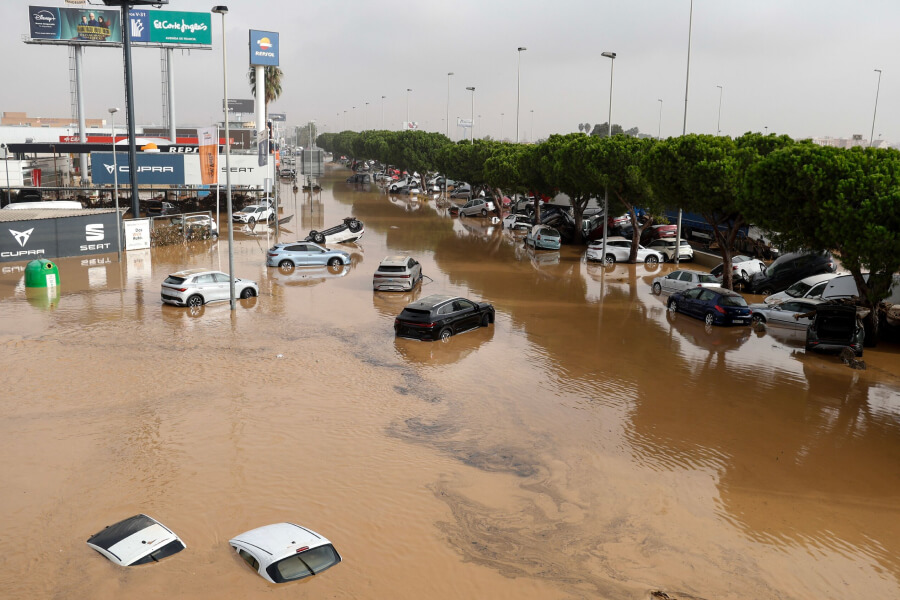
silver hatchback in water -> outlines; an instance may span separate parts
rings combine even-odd
[[[382,260],[373,277],[373,290],[378,291],[409,291],[423,278],[421,265],[413,258],[403,255],[389,256]]]

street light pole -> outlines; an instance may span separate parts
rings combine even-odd
[[[449,140],[450,137],[449,134],[449,115],[450,93],[450,79],[454,74],[452,71],[447,73],[448,78],[447,91],[446,117],[446,129],[445,134]]]
[[[413,89],[407,88],[406,109],[406,120],[405,129],[409,129],[410,125],[409,124],[409,105],[410,93]]]
[[[228,12],[228,7],[220,5],[212,8],[213,13],[222,14],[222,42],[223,64],[223,91],[225,100],[223,104],[224,114],[225,144],[226,195],[226,209],[228,224],[228,247],[229,269],[229,292],[230,308],[233,312],[236,308],[233,243],[232,202],[232,195],[230,161],[230,140],[229,119],[227,109],[228,90],[227,83],[227,61],[225,27],[225,16]]]
[[[532,108],[530,111],[531,115],[530,132],[530,136],[529,141],[534,144],[533,124],[534,126],[534,111]]]
[[[365,132],[367,125],[367,117],[369,102],[365,102],[364,114],[364,118],[363,129]]]
[[[720,91],[719,106],[718,110],[717,127],[717,136],[721,134],[721,130],[720,126],[721,120],[722,98],[723,90],[723,85],[717,85]]]
[[[690,1],[689,23],[689,29],[685,91],[685,99],[682,136],[686,135],[686,126],[688,103],[689,77],[690,67],[691,38],[692,32],[692,14],[693,0]],[[676,266],[680,264],[680,249],[682,230],[682,223],[683,209],[679,208],[678,212],[676,230],[676,245],[674,262]]]
[[[663,101],[662,99],[658,99],[659,105],[658,131],[657,139],[658,141],[662,138],[660,138],[661,134],[661,120]]]
[[[474,107],[475,91],[475,87],[470,86],[465,89],[471,91],[471,118],[470,137],[470,141],[474,143]]]
[[[119,108],[109,108],[108,111],[111,116],[112,142],[112,150],[114,167],[113,171],[114,175],[114,203],[116,215],[117,245],[117,261],[121,263],[121,225],[119,209],[118,188],[118,170],[116,157],[115,122],[115,113],[119,111]]]
[[[504,113],[501,113],[501,116],[500,133],[499,139],[502,143],[503,139],[503,127]]]
[[[520,97],[520,76],[521,54],[522,52],[528,49],[524,47],[517,47],[517,94],[516,117],[516,138],[515,143],[520,143],[519,132]]]
[[[381,98],[381,129],[384,130],[384,101],[386,97],[386,96],[382,95]]]
[[[870,135],[870,147],[872,147],[874,140],[874,130],[877,112],[877,108],[878,100],[880,89],[880,82],[882,73],[882,69],[874,69],[874,71],[878,73],[878,81],[876,93],[875,106],[873,116],[872,129]]]
[[[612,112],[613,86],[614,61],[617,55],[615,52],[604,52],[600,55],[610,59],[610,97],[609,101],[607,137],[611,137],[612,124],[611,117]],[[608,210],[608,186],[605,186],[604,201],[603,224],[602,259],[604,264],[606,264],[607,246],[609,217]]]
[[[9,204],[11,195],[10,182],[8,165],[9,155],[9,149],[7,144],[3,143],[2,146],[4,150],[4,159],[6,169],[7,189],[6,203]]]

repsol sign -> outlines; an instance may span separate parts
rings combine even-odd
[[[176,153],[140,153],[136,155],[137,160],[136,171],[139,185],[147,184],[168,185],[181,185],[185,184],[184,156]],[[117,178],[119,183],[129,184],[130,172],[128,162],[128,153],[122,152],[116,152],[114,161],[112,152],[91,152],[91,179],[94,184],[114,184]]]

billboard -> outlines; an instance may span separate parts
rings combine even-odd
[[[186,44],[211,45],[211,14],[207,12],[189,12],[154,10],[132,9],[129,13],[131,39],[135,42],[145,42],[165,44]]]
[[[251,114],[255,112],[255,101],[252,99],[228,99],[228,113],[242,113]]]
[[[65,8],[41,6],[29,6],[30,38],[36,40],[65,40],[119,43],[123,42],[119,11],[89,8]],[[211,45],[211,13],[133,9],[129,13],[129,29],[132,41],[137,42],[179,45]]]
[[[0,262],[27,261],[39,258],[51,258],[97,254],[115,252],[117,241],[115,211],[81,216],[5,222],[0,232]]]
[[[138,185],[183,185],[185,181],[185,155],[181,154],[159,153],[138,153],[137,157]],[[116,161],[114,166],[112,152],[91,152],[91,176],[93,184],[113,184],[115,180],[114,172],[117,165],[119,183],[127,183],[129,178],[128,153],[122,152],[116,152]]]
[[[206,185],[217,183],[218,163],[217,127],[208,128],[198,129],[199,149],[201,168],[201,179],[203,184]]]
[[[279,33],[256,30],[249,30],[250,66],[279,66]]]
[[[93,8],[64,8],[40,6],[29,6],[30,35],[33,40],[65,40],[122,43],[119,11],[113,10],[101,10]]]
[[[267,173],[271,168],[257,166],[257,156],[243,154],[239,155],[233,154],[230,157],[230,177],[232,186],[262,187]],[[198,155],[185,155],[185,185],[202,185],[201,163]],[[224,186],[226,182],[225,156],[221,153],[218,157],[218,180],[220,185]]]

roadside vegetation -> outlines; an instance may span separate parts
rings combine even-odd
[[[570,197],[576,224],[591,198],[602,199],[608,191],[610,215],[628,213],[635,231],[630,261],[634,263],[641,229],[653,221],[638,222],[638,214],[661,215],[665,210],[680,209],[699,214],[713,229],[715,242],[723,256],[724,287],[733,289],[731,261],[738,229],[752,223],[766,230],[783,250],[832,251],[857,281],[863,304],[872,309],[889,293],[892,275],[900,269],[900,152],[891,149],[855,148],[849,150],[824,147],[782,136],[747,133],[738,138],[693,134],[664,140],[640,139],[620,133],[614,124],[612,138],[580,133],[553,136],[538,144],[517,144],[487,140],[452,142],[442,134],[418,131],[377,131],[326,133],[318,136],[317,144],[334,155],[376,160],[422,173],[437,171],[454,179],[512,194],[525,192],[548,195],[563,192]],[[576,243],[582,243],[580,229],[576,228]]]

